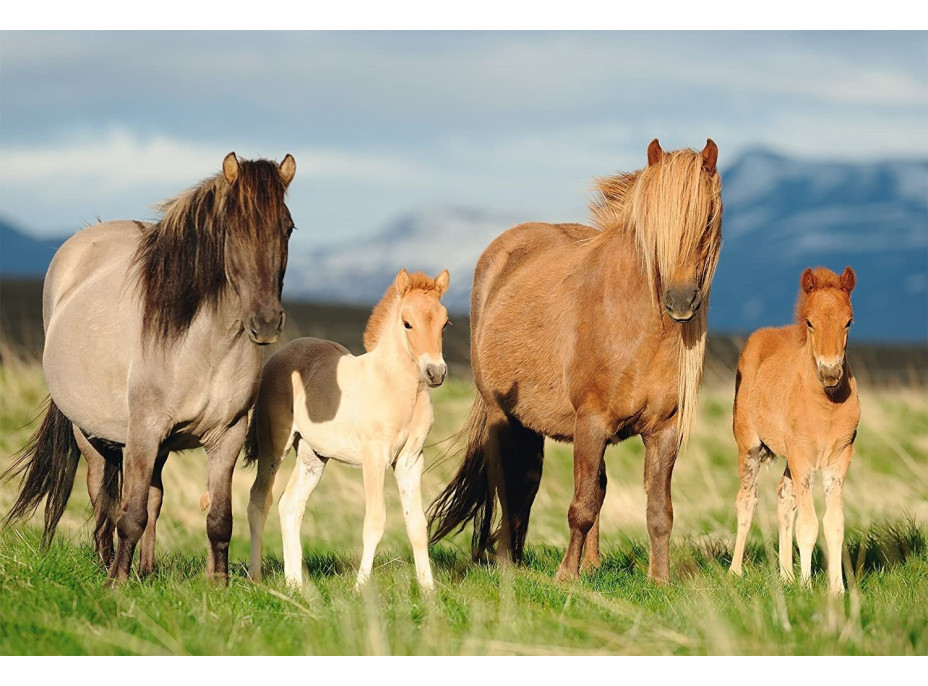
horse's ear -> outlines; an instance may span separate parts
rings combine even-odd
[[[812,268],[808,268],[801,274],[800,284],[803,291],[808,294],[816,287],[816,279]]]
[[[403,268],[397,275],[395,279],[394,286],[398,296],[403,297],[409,289],[411,284],[411,280],[408,272]]]
[[[663,151],[657,138],[655,138],[650,143],[647,150],[648,166],[651,166],[660,161],[663,155]]]
[[[846,267],[841,277],[841,287],[848,293],[852,292],[856,285],[856,272],[849,266]]]
[[[285,188],[289,186],[294,177],[296,170],[296,166],[295,159],[288,153],[280,164],[280,178]]]
[[[444,269],[435,279],[435,286],[439,299],[447,291],[450,279],[450,275],[447,269]]]
[[[236,154],[234,152],[230,152],[223,160],[223,174],[229,184],[234,184],[239,174],[239,165]]]
[[[703,168],[711,175],[715,174],[717,169],[718,151],[716,143],[709,137],[702,153],[703,163]]]

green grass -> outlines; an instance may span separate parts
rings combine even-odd
[[[275,508],[268,522],[264,583],[250,584],[243,571],[249,548],[245,509],[253,472],[238,469],[234,485],[235,529],[230,551],[232,577],[227,589],[204,579],[206,541],[204,519],[197,504],[205,482],[205,462],[200,450],[171,457],[165,471],[166,495],[159,531],[157,569],[153,577],[108,591],[90,545],[87,498],[81,472],[58,536],[48,553],[38,552],[39,518],[0,535],[0,654],[472,654],[731,654],[928,654],[928,537],[924,524],[928,508],[928,403],[920,390],[866,391],[857,452],[846,486],[848,594],[836,599],[828,595],[821,550],[816,549],[812,587],[779,583],[776,567],[775,488],[782,462],[761,474],[759,504],[742,579],[727,575],[738,471],[732,438],[730,387],[707,389],[694,441],[678,462],[674,477],[675,528],[672,540],[672,583],[660,588],[648,582],[641,443],[635,438],[607,452],[609,488],[602,518],[604,568],[576,583],[558,583],[553,578],[567,539],[566,511],[572,489],[570,446],[548,445],[544,478],[533,515],[526,566],[515,569],[471,564],[467,550],[468,532],[431,550],[438,591],[433,599],[422,595],[417,587],[394,484],[388,483],[388,529],[377,557],[371,585],[361,594],[352,590],[360,549],[363,502],[360,471],[332,463],[308,506],[302,534],[309,582],[301,593],[283,585],[280,538]],[[0,367],[0,469],[27,438],[43,390],[39,366],[5,361]],[[424,486],[426,499],[432,499],[456,467],[456,455],[440,456],[448,444],[440,441],[460,427],[473,395],[468,383],[453,380],[434,393],[436,422]],[[0,510],[5,512],[15,496],[15,483],[0,484]],[[280,494],[293,462],[286,463],[275,489]]]

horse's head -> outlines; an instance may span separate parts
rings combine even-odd
[[[641,172],[631,192],[629,209],[636,233],[638,247],[648,273],[649,282],[656,291],[660,304],[673,320],[684,323],[693,319],[708,296],[721,248],[721,184],[717,168],[718,148],[710,138],[701,153],[688,149],[669,152],[663,151],[655,138],[647,148],[648,167]]]
[[[275,342],[284,326],[285,317],[281,302],[283,279],[288,257],[288,241],[295,226],[284,200],[286,190],[294,177],[296,166],[294,158],[289,153],[279,165],[268,160],[240,161],[233,152],[228,154],[223,163],[223,177],[228,186],[225,204],[222,209],[226,230],[224,249],[227,280],[240,300],[242,322],[245,332],[254,343],[261,345]]]
[[[801,290],[797,310],[797,323],[805,330],[807,346],[816,367],[818,379],[827,390],[838,388],[844,377],[847,340],[849,329],[853,321],[853,311],[849,296],[856,284],[856,274],[849,265],[840,276],[825,267],[807,268],[800,277]]]
[[[449,285],[449,273],[446,269],[433,279],[421,273],[411,275],[404,269],[399,272],[394,282],[395,291],[399,300],[397,310],[404,348],[416,363],[419,369],[421,380],[431,387],[442,385],[448,369],[442,356],[443,332],[449,322],[446,308],[439,302]]]

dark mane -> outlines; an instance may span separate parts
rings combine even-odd
[[[183,336],[202,307],[216,307],[229,285],[226,260],[226,248],[247,255],[266,248],[267,226],[279,227],[289,214],[284,202],[285,186],[281,180],[279,166],[268,160],[239,160],[239,174],[231,185],[221,173],[207,179],[181,195],[160,205],[161,220],[146,230],[133,259],[138,272],[143,304],[142,338],[152,338],[169,343]]]

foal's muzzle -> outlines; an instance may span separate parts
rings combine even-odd
[[[817,362],[817,372],[819,380],[826,388],[833,389],[839,385],[843,377],[843,360],[831,364],[825,364],[821,362]]]
[[[259,345],[266,345],[276,342],[285,324],[285,314],[282,308],[278,307],[265,312],[253,313],[246,323],[246,329],[251,341]]]
[[[447,373],[447,366],[443,363],[437,364],[431,363],[426,366],[425,374],[429,387],[435,387],[440,386],[443,382]]]
[[[686,322],[691,320],[695,315],[701,305],[702,297],[699,289],[692,287],[677,288],[673,287],[665,291],[663,299],[663,304],[669,316],[677,322]]]

